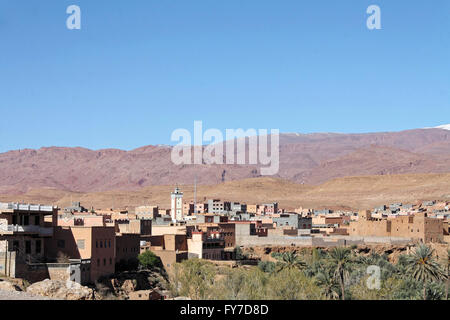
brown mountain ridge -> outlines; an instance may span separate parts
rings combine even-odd
[[[52,147],[35,150],[28,149],[11,151],[0,154],[0,194],[22,194],[37,188],[52,188],[69,192],[104,192],[110,190],[137,190],[144,187],[180,184],[193,184],[195,175],[200,185],[217,185],[223,182],[260,177],[259,165],[187,165],[177,166],[172,163],[170,157],[172,148],[167,146],[147,146],[129,151],[115,149],[93,150],[82,148]],[[338,178],[350,176],[408,174],[423,173],[443,173],[450,172],[450,131],[442,129],[417,129],[408,131],[358,134],[342,134],[328,133],[306,134],[280,134],[280,166],[279,173],[273,177],[310,185],[317,185]]]

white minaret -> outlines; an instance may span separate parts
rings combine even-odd
[[[171,193],[171,217],[173,221],[180,220],[184,219],[183,218],[183,193],[181,192],[180,191],[178,187],[176,187],[174,192]]]

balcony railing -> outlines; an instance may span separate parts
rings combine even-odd
[[[51,236],[53,233],[53,228],[49,228],[33,225],[21,226],[23,225],[0,225],[0,231],[6,232],[21,233],[36,233],[43,236]]]
[[[9,210],[31,211],[52,212],[53,212],[53,206],[36,205],[32,204],[28,204],[8,203],[0,203],[0,209]]]

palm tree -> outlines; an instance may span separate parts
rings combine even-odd
[[[323,270],[325,271],[321,271],[315,276],[315,281],[318,286],[322,288],[324,294],[327,299],[338,299],[339,297],[339,287],[337,283],[336,284],[336,279],[332,276],[330,274],[327,270]]]
[[[345,283],[348,278],[350,265],[352,261],[351,252],[348,248],[340,247],[335,247],[330,251],[328,256],[329,262],[331,266],[334,270],[334,277],[339,283],[341,290],[341,296],[342,300],[345,300]]]
[[[448,300],[448,295],[450,276],[450,249],[447,249],[447,259],[446,272],[447,270],[446,279],[447,277],[446,284],[446,288],[445,299]]]
[[[423,298],[425,301],[427,297],[426,292],[426,286],[429,281],[438,280],[445,278],[445,276],[439,265],[433,255],[434,251],[429,247],[424,244],[420,244],[412,253],[406,256],[406,264],[407,262],[406,272],[413,278],[417,281],[422,282],[423,286]]]
[[[279,259],[280,260],[277,264],[277,272],[280,272],[285,269],[295,269],[302,270],[306,267],[306,263],[300,259],[300,257],[296,254],[292,252],[284,252]]]

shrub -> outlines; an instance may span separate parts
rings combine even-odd
[[[160,258],[150,251],[146,251],[138,256],[139,264],[142,268],[147,269],[153,269],[157,268],[161,266],[161,263]]]

